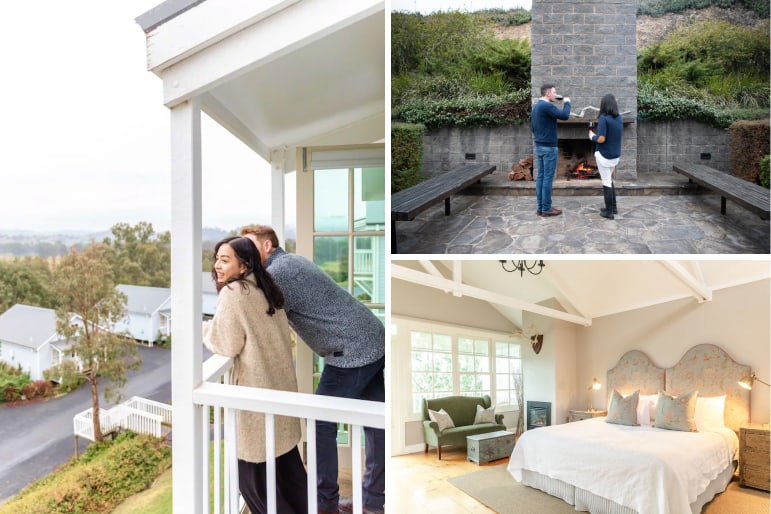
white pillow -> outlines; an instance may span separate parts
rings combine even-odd
[[[428,409],[429,417],[432,421],[436,422],[440,431],[442,431],[448,428],[454,428],[455,426],[453,421],[449,414],[442,408],[439,412]]]
[[[726,395],[711,397],[698,397],[694,417],[697,426],[697,430],[701,432],[706,431],[712,431],[725,428],[724,419],[724,415]]]
[[[644,426],[651,426],[655,420],[655,417],[659,395],[657,394],[653,394],[649,395],[641,395],[639,396],[637,412],[638,420],[638,424]]]
[[[474,424],[491,423],[495,423],[495,408],[496,407],[492,406],[486,409],[481,405],[477,404],[477,408],[475,417]]]

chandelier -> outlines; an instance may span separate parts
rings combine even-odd
[[[541,272],[545,266],[544,260],[535,261],[517,260],[519,261],[511,260],[510,261],[504,260],[499,260],[504,271],[512,273],[511,272],[519,271],[522,278],[525,271],[526,271],[533,275],[539,275]],[[538,267],[537,271],[533,270]]]

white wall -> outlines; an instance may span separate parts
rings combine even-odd
[[[695,299],[680,300],[616,315],[595,319],[592,326],[578,331],[577,378],[577,389],[586,388],[594,376],[603,382],[603,388],[595,394],[595,408],[604,407],[607,400],[606,373],[626,351],[634,349],[644,351],[658,366],[669,367],[677,363],[686,351],[696,344],[711,343],[721,347],[737,362],[751,365],[760,379],[771,383],[770,360],[771,333],[770,329],[769,280],[748,284],[715,291],[711,302],[698,303]],[[751,395],[751,415],[754,422],[769,423],[769,387],[756,383]],[[574,407],[586,408],[582,402]]]
[[[558,424],[566,422],[569,408],[575,408],[577,332],[580,327],[573,324],[525,312],[523,316],[523,323],[525,327],[535,326],[539,333],[544,333],[543,343],[540,353],[536,355],[529,342],[523,343],[523,366],[525,401],[540,401],[551,402],[551,424]],[[547,302],[543,305],[553,308],[559,308],[558,302]]]

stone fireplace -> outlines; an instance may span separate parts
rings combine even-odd
[[[613,93],[624,116],[624,127],[621,159],[616,169],[616,178],[630,180],[637,179],[637,128],[635,120],[637,114],[636,39],[636,0],[533,0],[531,30],[532,61],[531,66],[533,101],[539,100],[541,84],[555,84],[558,94],[571,97],[571,111],[577,115],[584,111],[584,117],[572,116],[569,120],[557,123],[559,140],[584,141],[589,144],[588,135],[589,123],[594,123],[596,128],[597,111],[584,108],[591,106],[599,108],[601,98],[608,93]],[[556,178],[565,178],[565,160],[558,161]],[[589,153],[590,162],[595,163],[592,149]],[[564,148],[561,144],[560,156]]]

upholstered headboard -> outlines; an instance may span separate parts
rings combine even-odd
[[[750,417],[750,392],[737,385],[740,378],[750,375],[750,366],[738,364],[721,348],[712,344],[699,344],[687,351],[677,364],[666,370],[666,390],[674,395],[698,389],[698,397],[719,396],[726,393],[725,416],[725,422],[726,426],[738,432],[740,425],[749,421]]]
[[[738,364],[721,348],[712,344],[699,344],[688,350],[678,363],[670,368],[659,368],[641,351],[633,350],[623,354],[616,366],[607,371],[607,381],[608,401],[614,389],[625,395],[639,389],[641,394],[654,394],[663,389],[675,395],[698,389],[698,396],[702,397],[726,395],[725,414],[725,425],[738,432],[740,425],[750,420],[750,392],[737,385],[740,378],[750,375],[750,366]]]
[[[665,369],[657,367],[644,352],[632,350],[625,353],[619,360],[615,367],[607,371],[607,382],[608,402],[614,389],[618,390],[623,396],[640,389],[640,394],[655,394],[665,388]]]

